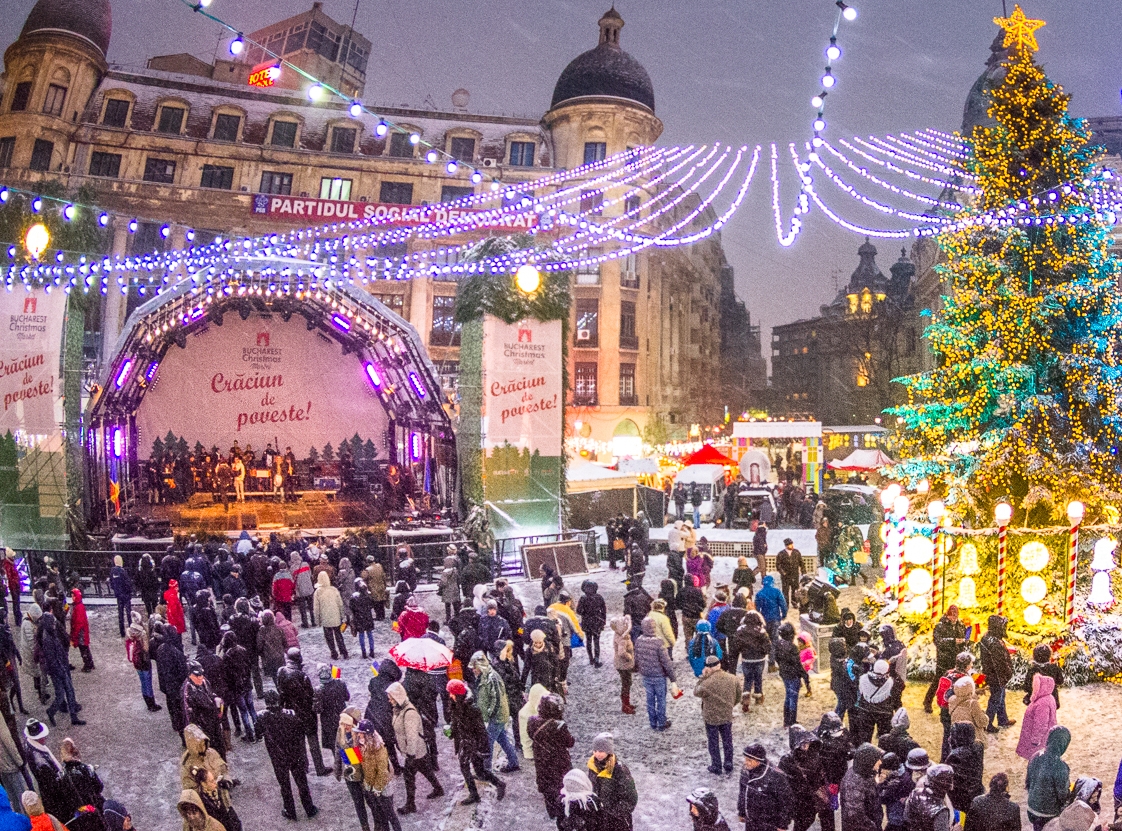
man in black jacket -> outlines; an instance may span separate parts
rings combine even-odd
[[[235,606],[235,613],[230,620],[229,625],[240,645],[246,649],[250,663],[253,682],[256,694],[259,698],[263,698],[264,689],[257,645],[257,637],[260,625],[256,616],[252,612],[249,600],[245,597],[236,599]]]
[[[787,777],[780,771],[768,763],[765,749],[762,744],[755,743],[747,746],[743,751],[744,763],[739,782],[738,811],[740,821],[744,823],[745,831],[778,831],[787,829],[792,819],[793,796]]]
[[[924,709],[928,714],[933,712],[932,705],[942,676],[954,667],[958,653],[962,650],[966,635],[965,627],[959,620],[959,608],[952,604],[933,629],[933,637],[936,650],[936,669],[933,680],[925,693],[924,702]]]
[[[986,710],[988,720],[987,733],[997,733],[999,728],[1012,726],[1016,721],[1008,717],[1005,704],[1006,688],[1013,675],[1013,666],[1004,638],[1008,619],[999,615],[991,615],[988,620],[987,633],[981,638],[980,651],[982,670],[985,675],[990,694]],[[993,725],[996,716],[997,726]]]
[[[397,753],[396,738],[393,727],[392,707],[385,691],[393,683],[401,681],[401,670],[391,658],[387,657],[379,663],[376,675],[370,679],[368,686],[369,700],[363,718],[372,722],[375,728],[384,741],[395,775],[401,772],[403,768]]]
[[[459,804],[466,805],[478,803],[481,799],[474,779],[479,779],[493,784],[497,790],[497,799],[501,801],[505,796],[506,784],[490,770],[490,760],[485,758],[489,743],[482,715],[463,681],[452,679],[447,684],[446,689],[449,696],[451,713],[450,726],[454,747],[469,796]]]
[[[623,602],[624,613],[630,615],[632,626],[631,635],[634,643],[641,634],[641,621],[650,613],[653,600],[652,596],[642,587],[644,573],[639,573],[630,577],[629,588],[624,597]]]
[[[211,690],[201,664],[195,661],[188,663],[188,676],[182,687],[183,707],[188,723],[196,724],[207,736],[210,741],[210,746],[218,752],[222,758],[226,758],[226,748],[219,700]]]
[[[282,816],[291,820],[297,820],[290,778],[295,782],[304,811],[309,819],[317,815],[318,809],[313,803],[307,779],[307,759],[304,749],[305,737],[302,721],[292,710],[282,709],[280,694],[275,690],[268,690],[265,694],[266,711],[258,716],[257,726],[263,736],[271,764],[281,791],[283,807]]]
[[[182,640],[177,630],[170,626],[165,626],[155,658],[156,662],[159,687],[165,696],[168,713],[174,730],[184,744],[183,731],[187,723],[181,692],[188,676],[188,662],[182,650]]]
[[[992,776],[989,785],[989,793],[975,797],[966,815],[966,821],[963,831],[1021,831],[1022,825],[1019,806],[1011,800],[1008,791],[1009,781],[1006,773],[1002,772]]]
[[[317,732],[317,719],[314,707],[314,690],[310,679],[302,669],[302,655],[299,648],[293,647],[287,651],[285,666],[278,671],[276,687],[280,697],[281,706],[294,712],[300,721],[313,762],[318,776],[326,776],[330,771],[324,764],[319,746]]]

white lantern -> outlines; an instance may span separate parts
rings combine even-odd
[[[1013,512],[1012,506],[1005,502],[996,504],[994,511],[996,524],[1000,527],[1007,527],[1012,518]]]
[[[1047,594],[1047,585],[1042,577],[1035,575],[1025,578],[1021,586],[1021,594],[1026,603],[1032,604],[1036,604],[1043,600]]]
[[[1073,501],[1067,504],[1067,516],[1072,526],[1080,524],[1084,515],[1084,504],[1078,501]]]
[[[921,494],[925,494],[929,492],[930,488],[930,483],[928,479],[924,478],[917,483],[916,488],[917,492]]]
[[[977,606],[976,593],[976,588],[974,579],[968,576],[961,579],[959,583],[959,587],[957,605],[961,608],[971,608]]]
[[[1047,566],[1051,556],[1049,549],[1042,542],[1032,541],[1022,545],[1019,554],[1020,565],[1028,572],[1037,572]]]
[[[920,568],[909,572],[907,579],[908,590],[915,595],[925,595],[930,592],[933,582],[932,573],[926,569]]]
[[[1040,623],[1043,614],[1041,608],[1035,605],[1028,605],[1023,611],[1023,618],[1028,625],[1034,626]]]
[[[913,536],[906,539],[903,546],[903,558],[905,562],[917,565],[923,565],[932,561],[935,551],[934,541],[925,536]]]
[[[880,492],[880,501],[885,511],[889,511],[897,497],[900,495],[901,490],[899,484],[892,483]]]
[[[1104,607],[1111,606],[1115,603],[1111,585],[1110,574],[1108,571],[1100,571],[1095,573],[1092,579],[1092,588],[1088,600],[1090,604]]]
[[[927,595],[921,594],[911,599],[905,603],[905,612],[913,614],[923,614],[928,610],[929,606]]]
[[[1106,537],[1095,542],[1093,559],[1090,568],[1094,571],[1108,571],[1114,569],[1114,562],[1113,557],[1117,544],[1112,538]]]
[[[978,561],[978,554],[975,544],[968,542],[962,546],[960,552],[959,571],[961,575],[966,576],[974,575],[979,573],[980,569]]]
[[[907,496],[901,495],[896,497],[892,504],[892,512],[897,518],[902,519],[906,517],[910,506],[910,502]]]
[[[947,512],[944,503],[940,500],[932,500],[927,507],[928,517],[933,524],[939,524]]]

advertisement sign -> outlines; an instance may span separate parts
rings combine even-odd
[[[287,195],[256,194],[251,205],[251,215],[281,222],[305,221],[352,221],[365,220],[396,226],[414,226],[432,223],[447,223],[467,220],[490,212],[440,204],[414,206],[408,205],[305,198],[297,198]],[[520,231],[529,230],[538,227],[538,215],[531,213],[491,217],[485,223],[471,226],[478,229]]]
[[[289,322],[252,316],[244,322],[235,315],[227,315],[223,326],[212,325],[189,338],[185,349],[170,348],[159,367],[152,387],[145,396],[137,414],[139,458],[149,459],[155,441],[170,433],[193,447],[197,443],[226,452],[235,444],[261,451],[271,442],[281,450],[290,446],[297,458],[307,458],[311,448],[322,448],[358,433],[363,438],[381,439],[389,425],[385,410],[366,378],[363,364],[356,355],[342,355],[340,345],[315,331],[308,331],[302,316]]]
[[[47,293],[40,289],[29,291],[14,291],[0,292],[0,314],[4,327],[0,343],[0,435],[10,432],[18,436],[46,436],[59,432],[63,419],[61,395],[60,356],[66,308],[66,295],[60,291]]]
[[[484,453],[484,492],[496,536],[518,536],[558,532],[560,525],[560,489],[563,472],[562,375],[562,322],[526,320],[510,324],[488,315],[483,322],[482,375],[483,410],[482,421],[482,446]]]

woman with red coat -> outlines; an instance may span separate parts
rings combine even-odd
[[[398,618],[397,623],[398,632],[402,640],[410,638],[420,638],[426,634],[429,621],[427,613],[422,609],[414,596],[409,595],[404,608]]]
[[[167,612],[167,622],[181,635],[186,633],[186,623],[184,611],[179,596],[177,580],[173,579],[169,581],[168,588],[164,593],[163,597]]]
[[[70,638],[71,646],[77,648],[82,656],[83,662],[82,672],[88,673],[95,669],[92,653],[90,649],[90,630],[87,613],[80,590],[76,588],[72,590],[72,603],[70,617]]]

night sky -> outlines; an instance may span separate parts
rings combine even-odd
[[[816,91],[836,10],[832,0],[690,0],[619,0],[618,7],[626,22],[620,45],[646,65],[654,84],[657,113],[666,126],[660,144],[720,142],[749,145],[807,140],[813,115],[809,100]],[[540,116],[548,107],[554,83],[569,59],[597,44],[597,20],[607,7],[607,0],[360,0],[356,28],[374,43],[365,94],[367,104],[423,106],[427,98],[445,110],[456,87],[468,88],[473,112]],[[834,67],[839,83],[828,99],[828,135],[834,138],[930,128],[958,129],[968,90],[981,71],[997,29],[991,19],[1002,12],[1001,0],[855,0],[858,21],[842,25],[839,42],[844,54]],[[738,291],[756,321],[764,325],[764,355],[770,356],[770,326],[814,315],[856,267],[859,238],[838,228],[814,209],[793,249],[781,249],[776,240],[766,164],[744,204],[723,233],[725,249],[736,270]],[[1122,4],[1108,0],[1027,0],[1025,12],[1049,23],[1037,33],[1044,67],[1073,97],[1072,112],[1082,116],[1120,115]],[[219,30],[176,0],[113,0],[114,29],[109,60],[139,66],[151,55],[187,51],[209,60],[218,44]],[[280,0],[253,3],[215,0],[210,11],[246,32],[307,9],[311,0]],[[864,212],[820,177],[815,178],[824,200],[849,219],[891,228],[891,220]],[[14,41],[33,0],[7,0],[0,24],[0,44]],[[355,0],[325,0],[324,11],[339,21],[350,22]],[[900,242],[883,241],[878,262],[884,272],[898,256]],[[789,211],[795,191],[788,181],[784,209]]]

